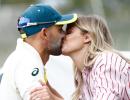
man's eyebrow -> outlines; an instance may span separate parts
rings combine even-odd
[[[58,26],[59,29],[63,27],[63,24],[62,26]]]

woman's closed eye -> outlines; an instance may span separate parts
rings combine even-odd
[[[71,29],[67,29],[66,34],[71,34],[74,30],[74,28],[69,28]]]

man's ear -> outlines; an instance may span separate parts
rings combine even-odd
[[[84,43],[86,44],[90,43],[92,39],[91,35],[87,33],[87,34],[84,35]]]
[[[43,39],[47,39],[47,30],[44,28],[42,28],[41,32],[41,36]]]

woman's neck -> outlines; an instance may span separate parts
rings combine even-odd
[[[84,63],[85,55],[87,51],[87,50],[88,49],[84,48],[79,51],[74,52],[69,55],[72,59],[76,67],[81,71],[82,71],[84,67]]]

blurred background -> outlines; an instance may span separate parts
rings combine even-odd
[[[1,68],[5,60],[11,52],[15,49],[16,43],[17,38],[20,37],[16,27],[17,25],[17,19],[20,15],[29,5],[37,3],[42,3],[51,5],[57,9],[63,14],[67,13],[71,13],[76,12],[82,14],[97,14],[103,17],[107,20],[109,28],[110,28],[114,41],[114,47],[119,50],[124,51],[130,51],[130,7],[130,0],[0,0],[0,68]],[[63,63],[60,63],[56,60],[52,60],[58,63],[56,64],[53,63],[53,62],[49,65],[54,66],[62,66],[65,62],[67,66],[71,63],[69,63],[62,61],[61,62]],[[63,69],[67,71],[65,72],[69,72],[69,71],[66,66],[66,68]],[[62,74],[64,73],[60,73],[60,69],[58,74]],[[70,75],[69,73],[68,76]]]
[[[130,0],[0,0],[0,66],[4,65],[3,64],[3,63],[7,57],[14,49],[16,44],[16,40],[19,36],[16,26],[18,16],[20,15],[25,8],[32,4],[39,3],[44,3],[49,4],[56,8],[60,11],[63,13],[61,14],[68,13],[77,12],[83,14],[92,14],[92,13],[100,15],[104,17],[107,21],[111,31],[115,43],[114,46],[119,50],[125,51],[129,51],[130,49],[130,25],[130,4]]]
[[[124,51],[129,51],[130,49],[130,25],[130,4],[130,0],[0,0],[0,66],[4,65],[3,64],[3,63],[7,57],[14,49],[16,45],[16,39],[20,36],[18,32],[16,27],[17,19],[22,12],[22,11],[26,9],[29,5],[37,3],[44,3],[49,4],[58,9],[62,14],[76,12],[82,14],[97,14],[103,16],[107,21],[111,31],[112,35],[114,39],[115,44],[114,45],[116,49]]]

